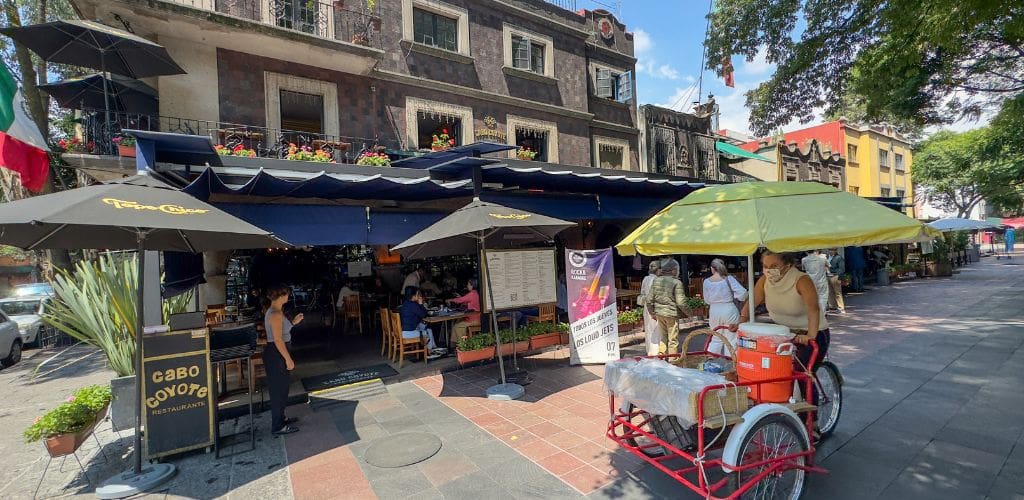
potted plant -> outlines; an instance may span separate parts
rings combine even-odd
[[[931,276],[952,276],[952,264],[950,256],[951,245],[949,241],[947,240],[948,236],[944,235],[935,239],[932,246],[932,253],[928,254],[930,257],[925,266],[927,274]]]
[[[548,322],[539,322],[535,323],[531,323],[526,327],[530,334],[530,349],[534,350],[550,346],[558,345],[560,341],[560,333],[556,324]]]
[[[74,453],[105,416],[112,397],[110,387],[92,385],[80,389],[58,406],[34,420],[33,424],[23,432],[27,442],[36,442],[42,440],[50,456],[56,458]]]
[[[621,332],[630,331],[636,328],[642,321],[642,309],[628,309],[618,314],[617,320],[620,333]]]
[[[504,356],[513,354],[513,352],[517,353],[526,352],[530,346],[529,340],[530,340],[529,332],[525,329],[517,329],[514,333],[512,329],[503,329],[499,331],[499,338],[501,339],[500,354]]]
[[[708,317],[708,305],[699,294],[692,297],[687,297],[686,301],[691,310],[691,316],[698,319],[702,319]]]
[[[464,365],[469,363],[491,359],[495,356],[494,340],[492,336],[487,334],[480,334],[468,337],[459,340],[456,345],[456,353],[457,359],[460,365]]]
[[[391,159],[386,153],[382,152],[379,153],[368,151],[361,154],[357,159],[356,163],[357,165],[366,166],[389,167],[391,166]]]
[[[285,158],[289,160],[306,161],[329,163],[335,162],[332,156],[329,152],[322,149],[314,150],[308,146],[298,146],[294,143],[290,143],[287,150]]]
[[[558,323],[556,326],[559,333],[561,345],[569,345],[570,337],[569,333],[570,329],[570,324],[566,323]]]
[[[119,156],[132,158],[136,157],[136,139],[131,136],[126,135],[114,137],[112,141],[117,147]]]
[[[525,161],[530,161],[534,160],[537,154],[537,151],[534,151],[527,148],[522,148],[517,151],[516,155],[517,159]]]
[[[439,135],[436,134],[432,136],[431,151],[444,151],[455,146],[455,140],[448,135],[448,129],[442,129],[442,133]]]
[[[118,377],[111,380],[112,395],[111,416],[114,430],[122,430],[134,427],[136,389],[134,368],[137,286],[137,260],[134,255],[104,254],[95,263],[84,261],[77,263],[72,269],[59,271],[53,283],[54,297],[41,315],[43,322],[75,339],[103,350],[109,366]],[[163,301],[163,312],[165,320],[172,314],[186,311],[191,299],[191,292]]]
[[[257,156],[256,150],[245,148],[242,144],[238,144],[230,148],[219,144],[213,147],[218,155],[225,156],[255,157]]]

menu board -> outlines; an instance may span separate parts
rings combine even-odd
[[[143,335],[143,415],[145,431],[145,458],[152,459],[212,445],[214,437],[214,400],[209,355],[209,337],[207,329],[197,329]]]
[[[487,274],[490,280],[491,291],[487,289],[487,280],[482,280],[481,287],[485,311],[492,311],[490,300],[493,292],[494,310],[507,310],[546,304],[557,303],[555,253],[555,249],[531,249],[529,250],[486,250]]]

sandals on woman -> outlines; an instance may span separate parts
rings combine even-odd
[[[294,433],[299,431],[299,428],[291,425],[286,424],[282,428],[272,432],[273,435],[284,435]]]

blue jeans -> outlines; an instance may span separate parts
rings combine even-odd
[[[422,336],[426,338],[428,349],[436,349],[436,347],[432,330],[426,327],[425,323],[420,323],[416,330],[408,331],[402,331],[402,337],[405,339],[413,339],[420,338]]]

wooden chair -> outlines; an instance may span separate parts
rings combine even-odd
[[[381,356],[384,356],[385,351],[388,351],[388,359],[393,358],[393,347],[394,345],[390,319],[389,317],[390,311],[386,308],[379,308],[378,313],[380,318],[382,334],[381,352]]]
[[[640,291],[641,289],[642,282],[636,281],[632,281],[631,279],[628,284],[629,288],[627,288],[631,291]]]
[[[527,323],[542,322],[555,322],[556,318],[555,304],[543,304],[538,306],[538,315],[534,316],[527,316]]]
[[[477,324],[478,325],[471,325],[467,326],[466,333],[466,337],[471,337],[481,332],[481,325]]]
[[[209,325],[223,323],[225,319],[226,309],[225,304],[207,305],[206,316],[206,324]]]
[[[401,369],[405,356],[412,354],[421,354],[425,364],[428,362],[428,350],[426,340],[421,336],[418,338],[408,339],[402,338],[401,332],[402,332],[401,322],[399,313],[392,312],[390,315],[392,334],[396,337],[396,343],[399,369]]]
[[[344,331],[348,331],[349,325],[349,321],[354,319],[358,325],[358,331],[361,335],[363,331],[362,324],[362,315],[360,297],[357,295],[351,295],[344,297],[343,302],[342,318],[344,323]]]

